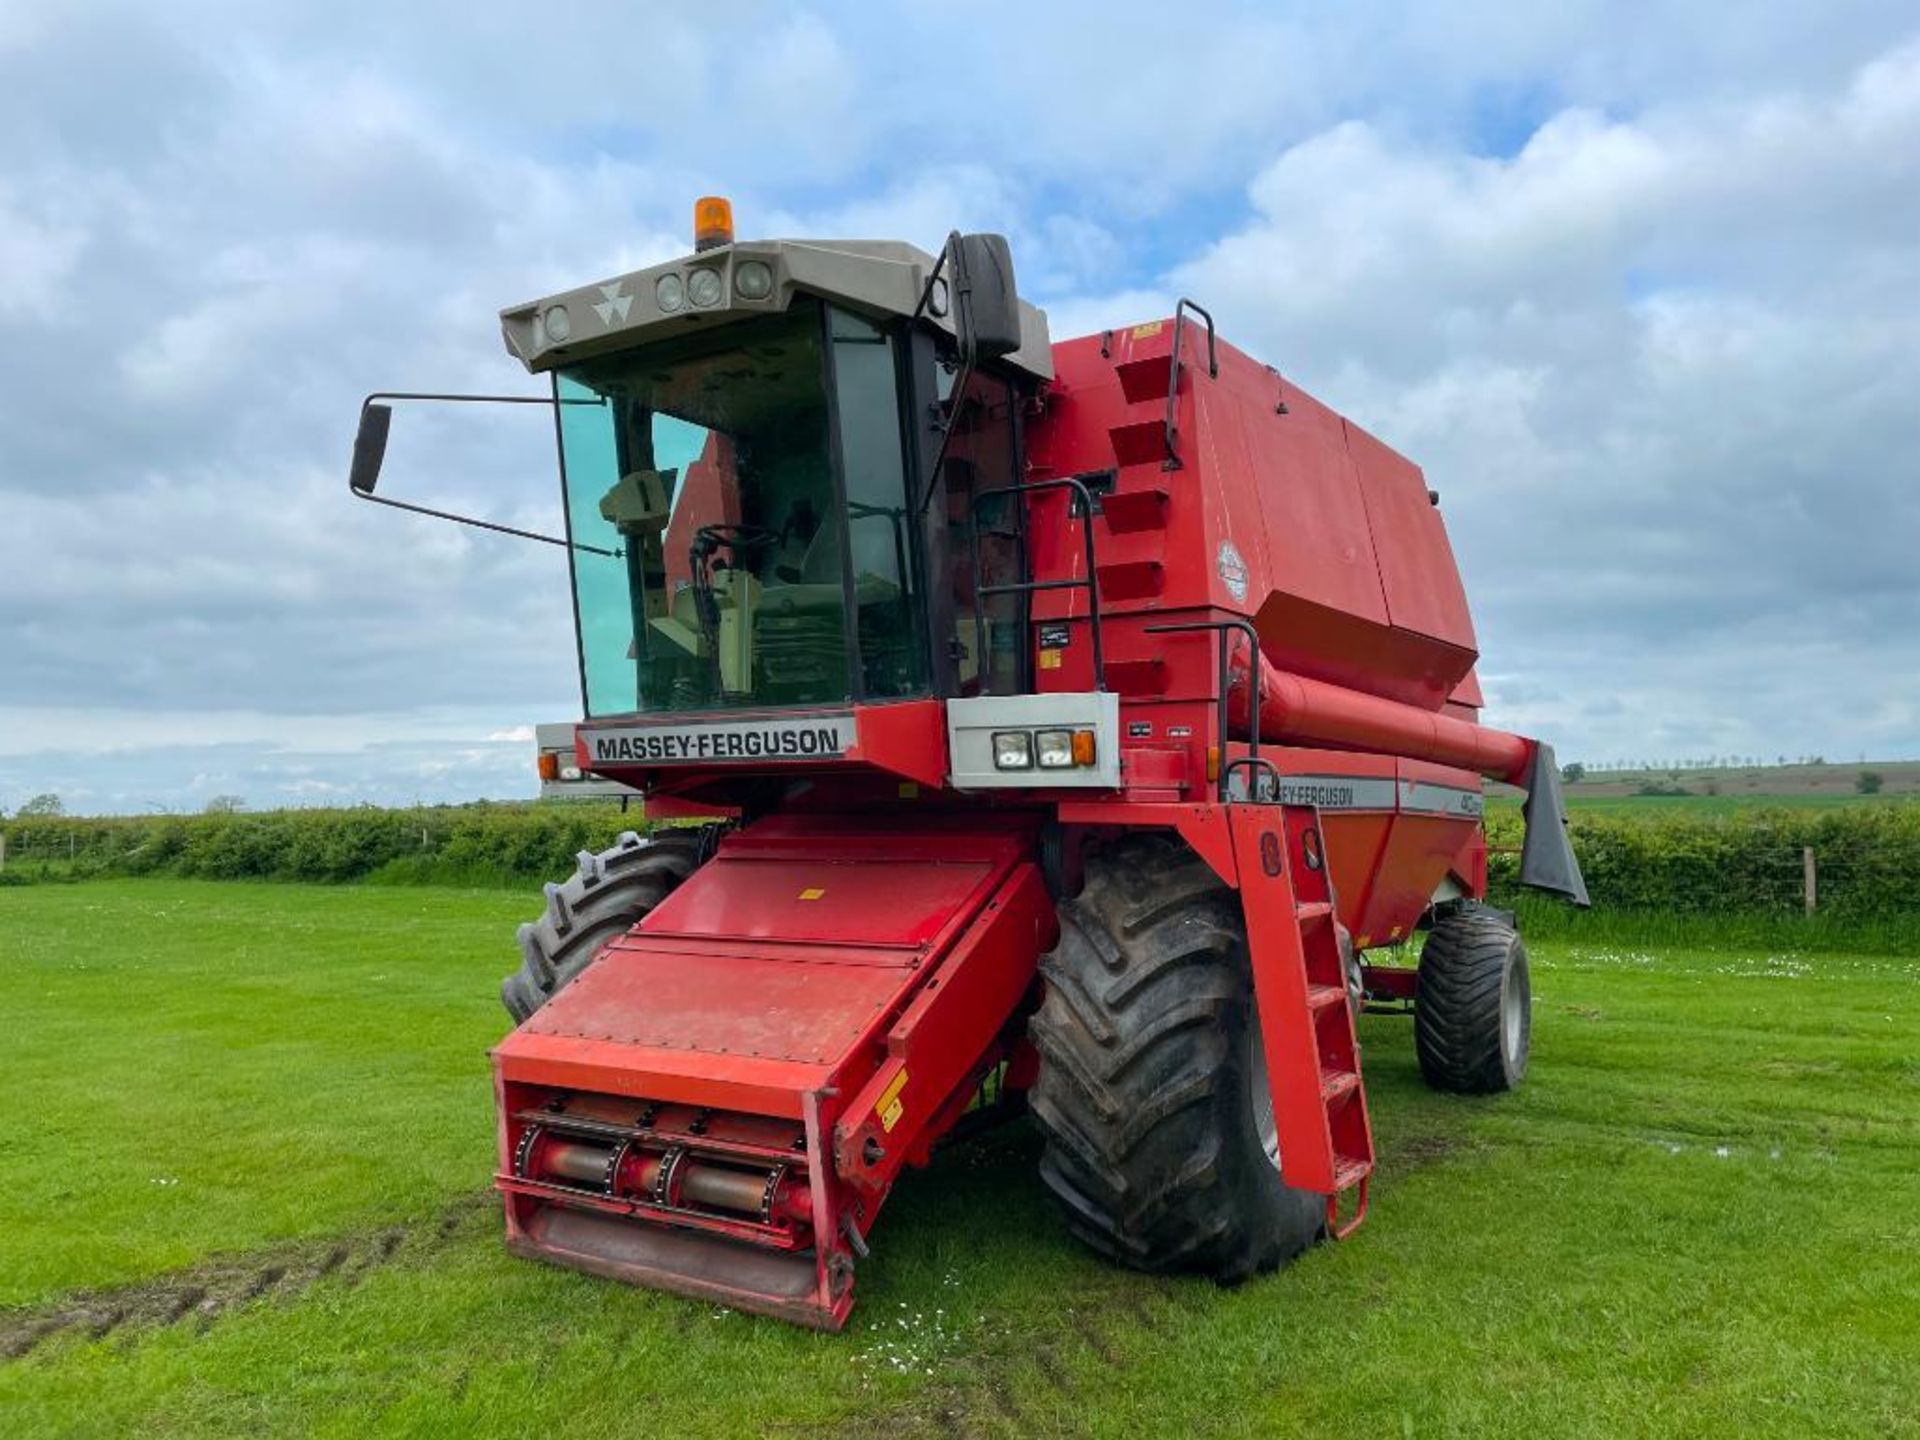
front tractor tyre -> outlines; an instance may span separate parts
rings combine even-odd
[[[523,1022],[592,962],[602,948],[644,918],[705,859],[711,844],[708,828],[659,831],[645,839],[631,831],[622,833],[612,847],[601,852],[580,851],[575,872],[564,883],[545,885],[546,907],[538,920],[519,926],[522,967],[502,983],[502,1000],[516,1024]]]
[[[1084,890],[1060,905],[1060,944],[1040,961],[1046,995],[1030,1026],[1042,1064],[1029,1101],[1046,1143],[1040,1171],[1076,1237],[1111,1260],[1148,1271],[1196,1270],[1232,1284],[1291,1259],[1323,1236],[1327,1214],[1324,1196],[1284,1185],[1252,986],[1244,919],[1236,896],[1193,851],[1169,834],[1135,835],[1088,855]]]
[[[1487,907],[1468,906],[1444,915],[1434,924],[1418,963],[1414,1012],[1416,1052],[1423,1077],[1435,1089],[1466,1094],[1485,1094],[1513,1090],[1527,1069],[1531,1035],[1531,991],[1527,951],[1507,915]]]

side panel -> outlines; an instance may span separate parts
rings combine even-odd
[[[1439,641],[1451,654],[1434,653],[1433,692],[1430,708],[1437,708],[1471,669],[1478,649],[1457,564],[1437,509],[1429,499],[1426,483],[1418,467],[1351,422],[1346,427],[1348,446],[1365,500],[1390,621],[1395,628]]]

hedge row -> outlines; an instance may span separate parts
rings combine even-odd
[[[1818,912],[1837,920],[1878,920],[1920,917],[1920,806],[1864,805],[1835,809],[1759,809],[1707,815],[1573,815],[1570,832],[1596,909],[1689,914],[1801,912],[1804,906],[1804,850],[1814,851]],[[1499,899],[1515,897],[1522,827],[1518,813],[1504,812],[1489,816],[1490,890]]]
[[[9,875],[166,874],[210,878],[342,882],[373,877],[543,879],[564,877],[581,849],[606,847],[623,829],[645,829],[640,816],[608,803],[483,805],[405,810],[366,808],[182,816],[18,819],[3,822]],[[1920,806],[1861,806],[1832,810],[1756,810],[1717,815],[1577,815],[1572,824],[1575,844],[1597,908],[1688,913],[1793,913],[1803,907],[1803,848],[1815,851],[1820,911],[1839,919],[1882,919],[1920,914]],[[1505,811],[1490,816],[1492,890],[1498,898],[1514,895],[1521,832],[1519,816]]]
[[[0,824],[7,846],[7,870],[25,877],[162,874],[204,878],[342,882],[396,873],[401,878],[491,877],[537,879],[565,877],[580,850],[606,848],[622,830],[647,828],[639,812],[622,812],[617,803],[570,803],[562,805],[511,804],[393,810],[370,807],[177,816],[15,819]]]

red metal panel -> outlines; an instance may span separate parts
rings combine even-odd
[[[814,945],[877,946],[919,951],[932,941],[957,908],[990,874],[992,867],[983,861],[936,864],[909,864],[824,857],[812,860],[764,859],[723,854],[668,897],[644,922],[645,935],[703,936]],[[911,964],[913,955],[897,956],[892,963]]]
[[[829,1072],[823,1067],[745,1056],[717,1056],[685,1050],[647,1049],[615,1041],[538,1033],[523,1026],[504,1039],[492,1052],[497,1074],[504,1082],[749,1111],[788,1118],[799,1118],[801,1096],[828,1082]]]
[[[1288,414],[1276,417],[1271,399],[1246,397],[1237,384],[1229,391],[1207,386],[1202,392],[1202,421],[1221,431],[1221,444],[1207,456],[1223,462],[1222,491],[1236,486],[1243,474],[1253,487],[1252,515],[1237,514],[1231,498],[1216,512],[1242,549],[1254,575],[1266,578],[1264,590],[1250,590],[1252,609],[1260,609],[1263,594],[1285,597],[1381,626],[1389,620],[1365,508],[1340,416],[1301,391],[1288,387]],[[1242,537],[1250,529],[1257,538],[1255,552]],[[1233,596],[1222,593],[1217,603],[1233,606]]]
[[[773,1059],[829,1067],[838,1062],[913,979],[904,968],[833,963],[834,956],[810,955],[806,963],[744,958],[715,953],[699,957],[660,952],[631,942],[614,946],[521,1027],[525,1033],[608,1042],[641,1048]]]
[[[1475,694],[1466,678],[1476,657],[1471,622],[1441,518],[1416,467],[1223,339],[1217,344],[1218,376],[1208,377],[1204,329],[1187,331],[1177,405],[1179,469],[1163,470],[1165,378],[1174,327],[1157,321],[1055,346],[1056,385],[1028,435],[1035,472],[1048,478],[1114,468],[1121,524],[1096,524],[1100,564],[1117,579],[1159,564],[1157,588],[1115,589],[1102,600],[1111,612],[1217,608],[1255,618],[1270,656],[1291,671],[1434,711],[1460,686],[1463,697]],[[1065,494],[1048,491],[1029,506],[1035,573],[1048,578],[1076,577],[1082,568],[1078,523],[1069,523]],[[1085,614],[1085,592],[1055,589],[1035,598],[1038,619]],[[1229,584],[1229,544],[1244,568],[1244,587]],[[1140,528],[1137,514],[1152,513],[1158,523]],[[1042,675],[1054,689],[1065,677]]]
[[[912,1150],[910,1144],[959,1085],[969,1081],[982,1056],[982,1038],[999,1033],[1033,983],[1038,958],[1059,935],[1055,909],[1036,865],[1024,864],[1016,870],[890,1028],[885,1039],[888,1058],[851,1102],[836,1132],[835,1152],[842,1175],[869,1177],[874,1185],[889,1185]],[[881,1153],[868,1160],[869,1141]]]
[[[1472,665],[1477,646],[1458,569],[1438,511],[1429,499],[1426,483],[1418,467],[1361,428],[1348,423],[1347,440],[1367,506],[1390,622],[1397,628],[1433,638],[1457,650],[1461,662],[1440,693],[1444,696]]]

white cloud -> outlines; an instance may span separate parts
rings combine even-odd
[[[1920,694],[1920,573],[1911,561],[1920,508],[1911,457],[1920,446],[1920,45],[1909,43],[1869,62],[1826,94],[1794,92],[1666,105],[1629,121],[1578,109],[1552,116],[1504,160],[1396,138],[1365,122],[1345,122],[1287,149],[1250,184],[1255,218],[1174,272],[1175,285],[1232,317],[1235,337],[1423,463],[1442,498],[1476,605],[1493,704],[1503,719],[1543,726],[1596,753],[1631,747],[1651,723],[1704,752],[1772,731],[1787,749],[1820,749],[1841,734],[1863,746],[1912,750],[1917,737],[1900,727]],[[1506,700],[1509,675],[1568,696],[1630,695],[1630,714],[1606,725],[1570,701],[1550,710]],[[1805,704],[1809,676],[1819,675],[1822,704]]]
[[[1273,7],[1228,5],[1179,26],[1145,2],[966,10],[604,12],[567,18],[431,4],[360,14],[198,0],[160,13],[84,3],[0,13],[0,339],[18,363],[0,424],[0,744],[20,785],[80,745],[121,755],[97,804],[138,804],[141,783],[228,772],[187,758],[197,745],[254,745],[276,775],[220,785],[260,801],[271,783],[346,786],[362,773],[400,794],[427,763],[459,794],[457,744],[488,756],[472,783],[526,784],[520,730],[577,707],[564,568],[553,554],[348,502],[341,479],[358,398],[375,387],[534,391],[500,349],[494,314],[502,305],[684,251],[692,197],[731,193],[744,232],[897,236],[930,245],[951,227],[1004,229],[1059,338],[1150,318],[1195,293],[1233,338],[1423,461],[1442,494],[1481,622],[1489,689],[1509,720],[1553,726],[1563,749],[1601,754],[1656,725],[1684,738],[1772,728],[1785,750],[1915,745],[1914,428],[1920,377],[1920,42],[1894,6],[1781,4],[1728,26],[1723,7],[1637,4]],[[398,417],[384,489],[549,528],[555,483],[543,433],[417,411]]]

